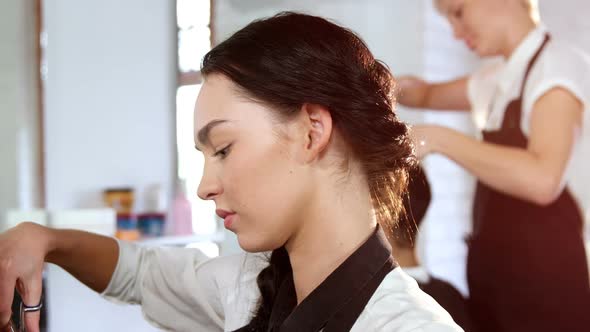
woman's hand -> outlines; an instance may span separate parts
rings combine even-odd
[[[421,159],[432,153],[436,153],[438,144],[444,139],[445,127],[426,125],[417,125],[411,127],[410,133],[415,149],[415,153],[418,158]]]
[[[45,257],[49,250],[51,229],[29,222],[27,222],[0,234],[0,327],[6,326],[11,316],[11,309],[15,286],[21,295],[24,305],[35,306],[41,302],[42,288],[42,276]],[[26,331],[39,332],[39,326],[40,312],[26,312],[24,322],[20,322],[26,327]]]
[[[428,83],[421,79],[417,77],[413,76],[403,76],[397,79],[397,89],[399,92],[397,97],[397,101],[402,105],[409,107],[422,107],[425,99],[428,88]]]

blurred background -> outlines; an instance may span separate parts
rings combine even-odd
[[[288,9],[328,17],[360,34],[377,57],[385,62],[395,75],[412,74],[434,81],[450,79],[471,71],[481,63],[463,44],[453,39],[449,26],[435,10],[431,0],[124,0],[2,0],[0,4],[0,217],[0,231],[27,217],[57,227],[78,227],[140,241],[148,245],[174,245],[200,247],[211,257],[239,251],[235,238],[218,228],[213,204],[198,201],[196,190],[202,170],[202,158],[194,148],[192,133],[192,111],[201,83],[199,69],[201,58],[209,49],[252,20]],[[466,295],[464,236],[469,232],[474,180],[467,173],[443,157],[433,156],[424,161],[433,191],[433,201],[422,227],[419,245],[421,261],[432,274],[451,283]],[[158,331],[143,321],[139,309],[111,304],[77,283],[56,267],[49,267],[46,274],[47,331]],[[539,0],[542,19],[555,36],[575,43],[590,52],[590,2],[586,0]],[[476,135],[470,115],[406,111],[400,107],[399,116],[411,123],[439,123]],[[576,170],[580,182],[574,184],[587,210],[590,205],[590,181],[583,182],[589,177],[581,168]],[[131,232],[123,221],[141,222],[142,218],[148,224],[139,232]],[[132,205],[115,204],[107,195],[122,192]]]

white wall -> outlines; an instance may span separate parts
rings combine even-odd
[[[38,121],[36,68],[34,64],[36,43],[36,29],[34,25],[34,2],[30,0],[0,2],[0,219],[4,217],[4,212],[10,208],[25,208],[38,207],[39,203],[38,154]]]
[[[47,207],[52,210],[102,206],[102,189],[111,186],[131,186],[138,190],[138,211],[143,208],[143,189],[157,182],[169,191],[175,176],[175,134],[176,34],[174,1],[158,0],[112,0],[96,1],[64,0],[44,0],[44,18],[48,37],[45,124]],[[122,307],[108,303],[53,265],[48,271],[49,327],[51,332],[84,331],[156,331],[143,320],[138,307]]]
[[[143,208],[142,191],[148,184],[159,183],[169,192],[175,172],[175,131],[174,127],[175,101],[175,37],[174,3],[170,1],[152,0],[107,1],[45,0],[45,23],[48,35],[45,125],[47,208],[52,209],[96,207],[102,205],[101,189],[111,186],[131,186],[138,190],[138,211]]]
[[[574,43],[588,52],[590,52],[590,20],[587,19],[590,12],[590,1],[586,0],[539,0],[539,7],[541,14],[541,18],[551,31],[553,35],[559,38],[567,40]]]

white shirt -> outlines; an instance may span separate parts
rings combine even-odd
[[[518,98],[527,65],[541,45],[547,32],[546,26],[540,25],[529,33],[513,53],[507,61],[503,59],[490,62],[471,75],[468,84],[468,95],[472,108],[475,124],[482,130],[496,130],[500,128],[504,117],[504,113],[509,102]],[[584,127],[588,128],[590,124],[590,116],[588,110],[590,106],[590,56],[572,45],[552,38],[538,57],[536,64],[532,67],[524,91],[520,126],[525,136],[529,137],[531,118],[534,104],[540,97],[553,88],[558,87],[566,89],[579,99],[584,104]],[[590,206],[590,178],[581,171],[590,165],[581,158],[585,155],[590,155],[590,135],[586,129],[580,137],[574,149],[575,153],[565,178],[570,184],[575,195],[582,205]]]
[[[268,265],[265,254],[242,254],[209,259],[197,249],[169,248],[148,248],[125,242],[119,242],[120,253],[118,263],[109,285],[102,295],[107,299],[141,305],[145,318],[156,326],[169,331],[233,331],[248,324],[256,308],[259,295],[256,278],[260,270]],[[440,332],[463,331],[453,321],[449,314],[436,303],[432,298],[420,290],[416,282],[398,267],[387,274],[361,313],[351,330],[355,332],[381,331],[418,332]]]
[[[403,270],[404,272],[415,280],[419,283],[424,284],[428,283],[430,280],[430,276],[426,269],[422,266],[416,266],[412,267],[404,267]]]

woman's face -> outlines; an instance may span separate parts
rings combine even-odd
[[[205,162],[202,179],[198,189],[199,198],[215,201],[218,216],[224,219],[224,227],[237,234],[240,246],[246,251],[255,252],[275,249],[285,244],[303,218],[309,197],[306,193],[313,183],[304,162],[300,158],[305,139],[297,134],[301,132],[296,121],[277,121],[270,110],[238,93],[235,84],[224,76],[215,74],[207,77],[202,87],[196,103],[195,116],[195,145],[204,155]]]
[[[510,13],[507,10],[508,1],[504,0],[435,0],[438,9],[447,19],[452,27],[455,38],[464,41],[467,47],[481,56],[489,56],[501,54],[504,40],[504,33],[512,22],[514,21],[508,18]]]

